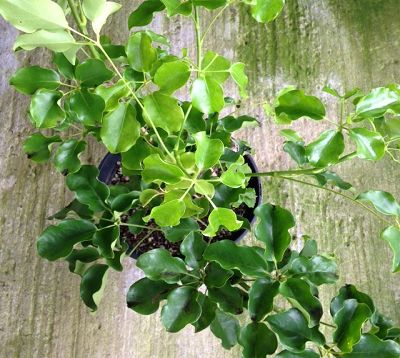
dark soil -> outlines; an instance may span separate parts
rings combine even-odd
[[[182,257],[179,249],[180,247],[180,242],[176,243],[173,243],[165,239],[163,232],[158,230],[151,230],[154,229],[158,229],[158,227],[152,219],[145,225],[149,228],[136,233],[131,232],[132,227],[126,226],[120,226],[120,233],[122,240],[128,243],[130,250],[135,249],[132,256],[137,257],[144,253],[157,248],[163,248],[169,251],[173,256]],[[111,185],[124,184],[129,182],[129,177],[122,174],[121,163],[117,161],[117,170],[114,176],[111,180]],[[211,238],[211,242],[214,242],[227,239],[232,239],[232,233],[222,228],[215,237]],[[245,217],[246,212],[250,209],[246,205],[242,204],[240,207],[233,209],[238,216]],[[135,213],[135,209],[133,209],[127,214],[121,216],[121,221],[127,223],[130,217]],[[203,218],[199,224],[201,229],[204,229],[208,223],[208,218]]]

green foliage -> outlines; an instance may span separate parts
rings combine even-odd
[[[149,25],[156,13],[164,11],[169,16],[181,15],[193,20],[197,47],[196,62],[185,48],[177,58],[167,38],[148,29],[134,32],[120,45],[100,33],[106,22],[122,6],[111,1],[86,0],[64,3],[47,0],[0,0],[0,15],[22,32],[14,44],[14,50],[32,50],[40,46],[54,52],[53,69],[34,66],[19,68],[9,81],[16,90],[31,97],[29,119],[38,130],[25,140],[22,150],[35,162],[44,163],[52,159],[57,171],[66,176],[66,186],[76,195],[74,200],[48,219],[60,221],[46,228],[37,241],[38,254],[50,261],[65,259],[70,271],[81,277],[80,293],[83,301],[93,312],[98,307],[109,269],[123,271],[122,261],[140,246],[130,247],[122,234],[125,228],[134,235],[141,235],[139,246],[155,234],[181,246],[176,258],[164,247],[148,251],[138,257],[137,266],[145,276],[132,284],[127,295],[127,306],[139,314],[151,315],[161,307],[161,320],[168,332],[176,332],[191,324],[197,333],[208,327],[227,350],[239,343],[245,358],[259,358],[274,354],[281,358],[325,356],[358,357],[399,357],[399,329],[376,309],[370,297],[351,285],[343,286],[331,302],[332,332],[321,334],[323,309],[318,297],[320,286],[337,282],[337,265],[334,256],[318,253],[316,242],[304,236],[294,244],[291,231],[295,224],[293,214],[281,207],[268,202],[253,210],[258,221],[254,231],[258,245],[247,246],[233,241],[237,230],[250,230],[251,211],[258,200],[251,177],[265,176],[301,183],[341,195],[385,221],[386,228],[380,236],[393,250],[393,272],[400,272],[400,205],[389,192],[367,190],[353,197],[354,187],[335,173],[333,166],[354,159],[378,161],[387,156],[398,162],[400,131],[398,116],[400,112],[399,86],[391,85],[374,89],[364,95],[357,88],[342,94],[331,87],[322,90],[337,99],[340,110],[339,119],[329,117],[322,133],[310,144],[295,130],[286,127],[280,132],[285,139],[284,148],[298,168],[253,174],[246,156],[252,151],[246,142],[238,140],[237,130],[262,123],[252,116],[235,113],[249,94],[245,64],[231,60],[213,51],[204,52],[202,46],[220,12],[235,2],[226,0],[144,0],[129,16],[129,28]],[[289,124],[301,118],[324,122],[327,110],[321,100],[292,86],[278,93],[271,110],[264,104],[267,115],[273,115],[279,124]],[[112,186],[98,181],[99,171],[94,165],[82,165],[80,158],[94,139],[109,152],[120,155],[124,183]],[[266,23],[275,19],[284,8],[285,0],[240,0],[258,22]],[[202,31],[201,12],[218,10],[210,25]],[[228,80],[236,84],[241,98],[226,97],[225,86]],[[77,25],[69,25],[65,14],[70,13]],[[179,97],[191,99],[183,103],[173,96],[179,89]],[[301,241],[305,241],[302,249],[295,251]]]

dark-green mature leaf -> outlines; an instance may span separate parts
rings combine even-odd
[[[273,281],[268,278],[259,278],[254,282],[249,291],[249,296],[248,309],[250,317],[253,321],[259,322],[263,320],[267,314],[271,312],[273,308],[274,299],[278,292],[279,286],[279,282]]]
[[[246,326],[241,329],[239,337],[239,343],[243,348],[243,358],[264,358],[269,355],[273,354],[276,350],[278,346],[278,342],[275,335],[264,323],[260,323],[252,322]]]
[[[25,94],[30,95],[34,94],[37,90],[41,89],[56,90],[60,85],[60,77],[57,72],[53,70],[36,66],[31,66],[29,67],[23,67],[17,70],[10,80],[10,85],[14,86],[16,90],[20,92]]]

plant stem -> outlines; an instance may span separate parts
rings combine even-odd
[[[73,0],[67,0],[69,6],[71,11],[71,13],[79,29],[83,34],[87,36],[88,35],[88,31],[87,30],[86,25],[82,20],[80,16],[78,11],[78,7],[76,5]],[[98,59],[101,57],[100,56],[93,44],[88,44],[91,53],[94,58]]]
[[[201,68],[202,50],[202,45],[201,32],[199,18],[198,10],[196,6],[194,6],[194,16],[195,30],[197,49],[197,65],[200,72],[201,72]]]
[[[287,175],[300,175],[313,174],[317,174],[322,172],[326,169],[322,168],[312,168],[308,169],[291,170],[283,171],[275,171],[256,173],[251,173],[245,174],[247,178],[248,177],[267,177],[272,176],[272,177],[276,176]]]

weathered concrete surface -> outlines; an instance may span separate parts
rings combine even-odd
[[[130,284],[139,274],[131,261],[126,263],[127,270],[122,274],[113,273],[110,277],[103,302],[97,315],[90,315],[79,299],[79,279],[69,273],[65,263],[49,263],[35,257],[35,239],[46,224],[45,217],[62,206],[69,198],[62,178],[47,166],[31,164],[22,153],[21,142],[32,129],[26,117],[27,99],[13,91],[6,80],[18,66],[26,64],[47,64],[50,58],[38,50],[26,56],[13,56],[10,51],[17,32],[0,20],[0,148],[1,152],[0,199],[0,357],[77,358],[94,357],[153,358],[240,357],[239,350],[224,351],[208,331],[195,335],[190,327],[173,336],[164,332],[157,314],[150,317],[138,316],[125,308],[125,294]],[[220,21],[207,44],[207,48],[223,52],[226,56],[250,63],[252,101],[246,107],[250,113],[262,115],[259,106],[253,105],[269,98],[285,84],[295,84],[318,93],[324,84],[328,83],[341,89],[357,86],[365,88],[398,80],[400,73],[399,59],[400,7],[398,0],[290,0],[283,16],[273,25],[266,27],[255,23],[245,11],[231,10]],[[390,274],[390,252],[378,237],[382,224],[349,203],[320,191],[270,180],[266,185],[265,200],[289,207],[296,213],[299,231],[314,236],[326,251],[335,251],[341,262],[342,282],[353,282],[371,294],[383,312],[400,320],[400,297],[399,278]],[[339,171],[357,187],[383,189],[400,195],[398,185],[398,167],[388,162],[376,164],[361,163],[344,167]],[[243,134],[256,147],[259,166],[264,169],[290,167],[287,156],[282,150],[277,128],[265,120],[261,130],[250,130]],[[176,20],[170,23],[158,19],[156,29],[169,34],[182,47],[193,46],[193,33],[187,22]],[[125,8],[111,23],[115,40],[127,36],[126,17],[139,1],[123,1]],[[295,125],[309,139],[313,138],[317,127],[309,122],[301,121]],[[105,153],[92,146],[86,159],[94,163]],[[337,111],[331,99],[326,96],[333,120]]]

